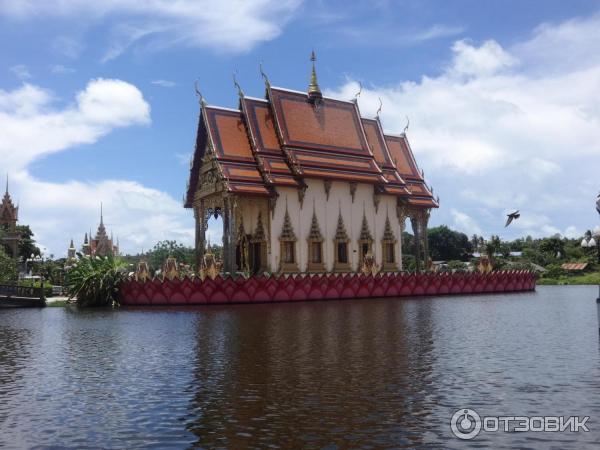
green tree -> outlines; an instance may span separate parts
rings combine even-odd
[[[17,279],[17,268],[15,260],[8,255],[5,251],[0,244],[0,282],[4,283],[14,281]]]
[[[32,254],[36,256],[40,256],[41,252],[39,248],[35,245],[34,234],[28,225],[19,225],[16,227],[19,234],[20,234],[20,238],[18,251],[19,257],[25,260],[31,256]]]
[[[560,236],[556,235],[549,238],[544,238],[541,242],[539,247],[541,251],[550,254],[553,258],[557,258],[559,259],[563,257],[565,253],[564,248],[564,243]]]
[[[429,229],[427,233],[430,253],[432,260],[459,260],[466,261],[472,252],[472,243],[466,234],[452,230],[446,226],[442,225],[434,228]]]
[[[151,251],[147,254],[148,262],[152,269],[156,270],[161,269],[165,261],[169,256],[173,256],[177,261],[179,263],[183,263],[191,266],[195,268],[195,252],[194,248],[188,247],[178,243],[174,240],[165,240],[157,243]]]
[[[126,276],[126,265],[120,258],[110,255],[104,258],[98,257],[82,257],[80,254],[80,258],[74,266],[68,271],[66,286],[70,298],[75,298],[78,305],[86,307],[105,306],[112,306],[119,303],[119,286]]]
[[[471,238],[471,244],[472,250],[476,252],[479,251],[480,238],[479,237],[477,234],[473,234]]]

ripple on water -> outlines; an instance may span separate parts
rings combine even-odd
[[[594,287],[539,287],[537,294],[497,295],[409,300],[374,300],[177,309],[127,309],[119,311],[81,311],[56,308],[0,311],[0,447],[125,448],[360,448],[462,447],[464,443],[451,436],[448,421],[458,407],[471,407],[483,415],[590,415],[597,424],[600,410],[595,394],[600,389],[597,325]],[[481,434],[471,446],[502,448],[590,447],[600,439],[600,425],[585,434],[513,433]]]

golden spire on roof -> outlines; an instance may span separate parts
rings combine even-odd
[[[318,82],[316,73],[315,64],[316,58],[314,49],[311,54],[312,68],[311,78],[308,90],[308,95],[310,99],[322,99],[322,94]]]

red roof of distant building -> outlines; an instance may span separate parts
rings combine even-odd
[[[585,269],[588,265],[588,263],[564,263],[560,266],[563,270],[572,271],[581,271]]]

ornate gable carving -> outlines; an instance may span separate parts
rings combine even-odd
[[[252,240],[255,242],[261,242],[266,241],[266,237],[262,221],[262,212],[259,211],[257,222],[257,226],[254,234]]]
[[[321,233],[317,218],[315,210],[313,206],[313,214],[308,239],[315,242],[321,242],[323,241],[323,237]]]
[[[365,212],[363,212],[363,216],[360,235],[359,238],[362,241],[371,241],[373,240],[369,227]]]
[[[385,225],[384,232],[382,240],[384,241],[393,242],[395,243],[396,241],[391,225],[390,221],[389,216],[386,216],[386,220]]]
[[[346,243],[349,239],[346,231],[345,226],[342,215],[340,210],[339,212],[337,225],[335,237],[335,240],[342,241],[346,241]]]
[[[291,241],[296,241],[297,239],[294,232],[289,213],[286,205],[286,208],[282,230],[280,237],[280,240]]]

